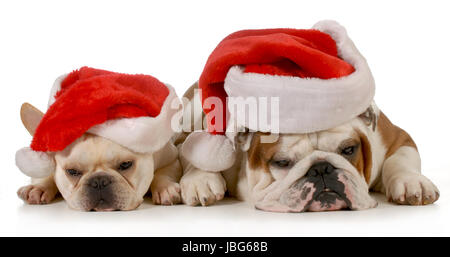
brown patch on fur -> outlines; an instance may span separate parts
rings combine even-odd
[[[272,157],[278,150],[279,146],[278,145],[278,141],[273,143],[261,143],[261,136],[266,135],[265,133],[256,132],[253,137],[250,147],[247,153],[248,155],[248,161],[250,168],[254,170],[258,169],[262,169],[269,173],[270,173],[268,162]]]
[[[378,121],[377,128],[380,132],[383,142],[387,148],[387,153],[386,151],[385,159],[389,157],[397,151],[400,147],[404,146],[408,146],[413,147],[417,149],[416,145],[410,136],[407,132],[391,123],[389,119],[384,115],[381,111]]]
[[[357,130],[360,142],[360,146],[356,155],[352,163],[360,173],[364,176],[366,183],[369,183],[370,181],[372,166],[372,158],[371,145],[366,135],[361,132],[362,131]]]

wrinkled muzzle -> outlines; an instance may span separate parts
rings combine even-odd
[[[345,209],[358,210],[366,209],[376,207],[377,203],[369,194],[368,186],[364,179],[353,165],[344,158],[338,154],[316,151],[299,162],[292,168],[284,179],[278,180],[259,192],[255,192],[255,207],[260,210],[276,212],[294,212],[317,211],[329,211]]]

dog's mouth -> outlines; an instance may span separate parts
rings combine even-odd
[[[116,211],[121,210],[118,203],[116,195],[110,191],[104,191],[106,192],[99,191],[101,192],[94,192],[96,193],[91,192],[87,196],[83,202],[84,202],[84,206],[86,211],[100,211],[104,212],[109,211]]]
[[[113,205],[115,204],[109,203],[111,202],[102,198],[101,198],[99,199],[98,199],[91,209],[88,211],[106,211],[104,212],[111,211],[119,211],[121,210]]]
[[[323,189],[323,191],[318,193],[309,204],[307,211],[333,211],[345,209],[349,209],[349,201],[347,197],[343,196],[339,193],[327,187]]]

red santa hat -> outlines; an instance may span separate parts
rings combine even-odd
[[[235,160],[234,144],[232,138],[237,133],[229,133],[231,128],[235,129],[244,127],[254,131],[282,133],[309,133],[332,128],[344,123],[364,112],[371,104],[375,91],[374,80],[367,63],[348,36],[344,27],[333,21],[322,21],[314,25],[312,29],[271,29],[238,31],[225,38],[215,49],[209,57],[199,80],[199,86],[203,109],[207,118],[208,132],[193,132],[186,140],[181,150],[185,158],[199,168],[211,171],[222,171],[232,166]],[[273,97],[278,99],[278,112],[269,113],[273,120],[272,124],[266,125],[249,120],[268,114],[267,105],[258,103],[256,109],[247,111],[247,119],[236,118],[235,111],[229,103],[231,97],[262,99]],[[220,100],[222,107],[208,102],[211,98]],[[223,108],[223,117],[217,117],[216,108]],[[216,116],[210,115],[213,111]]]
[[[176,130],[177,122],[172,122],[172,117],[179,111],[181,104],[173,88],[148,75],[132,75],[118,73],[86,67],[83,67],[71,73],[61,76],[56,80],[51,91],[48,109],[37,127],[30,147],[20,149],[16,154],[16,164],[22,172],[31,177],[46,177],[56,170],[52,153],[63,150],[86,132],[106,138],[131,150],[140,153],[153,152],[162,148],[170,139]]]

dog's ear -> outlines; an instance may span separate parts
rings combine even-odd
[[[364,113],[360,114],[359,117],[367,126],[372,128],[373,131],[375,131],[377,126],[379,115],[379,113],[376,106],[373,104],[370,105]]]
[[[41,120],[44,114],[38,109],[32,105],[28,103],[24,103],[21,107],[20,114],[22,122],[24,126],[32,136],[34,135],[35,131]]]
[[[243,151],[246,152],[250,147],[253,136],[254,133],[249,131],[247,128],[246,128],[244,132],[239,132],[236,137],[236,143],[239,148]]]

